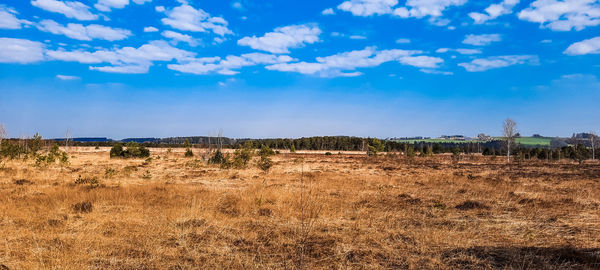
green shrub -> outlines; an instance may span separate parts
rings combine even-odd
[[[273,166],[273,163],[271,159],[267,156],[261,156],[261,157],[257,164],[260,169],[266,172]]]
[[[117,143],[111,148],[110,155],[111,158],[118,158],[116,157],[125,158],[146,158],[150,156],[150,151],[146,147],[142,146],[135,142],[130,142],[125,145],[126,149],[124,151],[122,143]]]

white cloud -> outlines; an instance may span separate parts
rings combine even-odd
[[[501,41],[501,36],[498,34],[484,34],[480,35],[470,34],[465,37],[465,38],[462,43],[465,44],[473,45],[478,46],[485,46],[491,44],[492,42],[496,42]]]
[[[518,17],[522,20],[539,23],[541,28],[549,28],[555,31],[569,31],[573,29],[578,31],[588,27],[600,25],[600,3],[596,0],[566,0],[562,1],[554,0],[535,0],[530,6],[519,13]]]
[[[150,26],[148,27],[144,27],[143,31],[146,32],[157,32],[160,30],[155,27]]]
[[[210,14],[201,9],[196,9],[189,5],[184,1],[182,1],[182,5],[170,9],[166,9],[163,7],[156,7],[157,12],[164,12],[168,17],[161,20],[163,24],[168,25],[176,29],[185,31],[202,32],[206,32],[209,30],[218,35],[223,36],[229,34],[233,34],[233,32],[227,28],[228,22],[220,17],[211,17]]]
[[[460,48],[456,49],[446,48],[440,48],[436,50],[436,53],[443,53],[452,52],[456,52],[460,54],[466,55],[481,54],[482,52],[481,50],[477,49],[470,49]]]
[[[189,45],[193,47],[198,45],[198,41],[191,36],[189,35],[183,34],[176,32],[167,30],[162,32],[161,35],[167,38],[177,41],[185,42],[189,44]]]
[[[0,38],[0,63],[19,63],[21,64],[38,62],[44,60],[44,44],[34,41],[24,39],[6,38]]]
[[[534,55],[509,55],[505,56],[496,56],[492,57],[475,59],[467,63],[463,63],[457,64],[464,68],[469,72],[478,72],[485,71],[491,69],[506,67],[514,65],[525,64],[535,65],[539,63],[538,57]]]
[[[259,53],[251,53],[238,56],[230,55],[223,59],[219,57],[211,57],[194,59],[186,63],[178,64],[172,64],[168,65],[168,68],[174,70],[182,72],[200,75],[203,74],[216,73],[224,75],[234,75],[238,73],[237,69],[248,66],[253,66],[263,64],[272,64],[289,62],[294,60],[296,60],[286,55],[275,55]]]
[[[274,64],[266,67],[267,69],[288,72],[295,72],[310,75],[315,75],[323,77],[336,77],[343,76],[347,77],[358,76],[363,73],[356,71],[357,68],[375,67],[387,62],[396,61],[405,65],[409,65],[419,67],[429,67],[434,68],[444,61],[440,58],[424,56],[414,56],[423,52],[412,50],[402,50],[396,49],[379,51],[374,47],[367,47],[364,49],[341,53],[335,55],[324,57],[317,57],[315,62],[302,62]]]
[[[98,15],[93,14],[89,11],[90,7],[80,2],[74,1],[45,0],[32,0],[31,3],[32,5],[37,7],[51,12],[58,13],[62,14],[69,18],[80,20],[94,20],[98,19]]]
[[[340,10],[349,12],[356,16],[364,16],[362,17],[377,15],[391,15],[403,18],[421,18],[429,16],[430,18],[430,23],[440,26],[446,25],[450,22],[449,20],[440,18],[445,10],[452,6],[460,6],[466,3],[468,0],[407,0],[404,6],[398,6],[398,0],[347,0],[336,7]]]
[[[328,8],[324,10],[323,10],[321,14],[324,15],[333,15],[335,14],[335,10],[334,12],[333,8]]]
[[[336,7],[340,10],[346,11],[351,13],[356,16],[367,16],[378,15],[391,14],[393,11],[393,7],[398,4],[398,0],[350,0],[342,3]]]
[[[128,5],[129,4],[129,0],[98,0],[97,4],[94,5],[95,8],[101,11],[109,12],[112,9],[121,9]],[[139,4],[143,4],[146,2],[150,2],[153,0],[133,0],[134,3]]]
[[[22,24],[30,24],[32,23],[26,20],[21,20],[16,17],[16,14],[18,14],[15,9],[5,7],[0,5],[0,29],[20,29],[22,28]]]
[[[396,43],[399,44],[406,44],[411,43],[411,40],[409,39],[404,38],[400,38],[396,40]]]
[[[195,57],[195,53],[190,52],[173,47],[166,42],[158,40],[150,42],[137,48],[129,47],[99,50],[92,52],[82,50],[68,51],[62,49],[46,51],[47,57],[51,60],[85,63],[86,64],[95,64],[108,63],[112,66],[98,66],[90,67],[90,69],[106,72],[121,73],[146,73],[153,64],[154,61],[171,61],[175,60],[179,62],[189,61]]]
[[[242,6],[241,2],[235,1],[237,2],[233,2],[231,6],[235,9],[242,10],[243,10],[243,4]]]
[[[571,44],[564,52],[565,54],[570,55],[579,55],[596,54],[600,54],[600,36],[578,42]]]
[[[368,38],[366,36],[358,35],[352,35],[348,37],[351,39],[360,40],[364,40]]]
[[[58,79],[67,81],[72,80],[77,80],[81,78],[79,77],[75,76],[63,75],[59,75],[61,74],[57,75],[56,74],[56,78],[58,78]]]
[[[88,41],[94,39],[99,39],[111,41],[126,39],[133,34],[128,30],[93,24],[86,26],[80,24],[70,23],[64,26],[52,20],[42,20],[37,26],[39,30],[60,35],[64,35],[70,38],[80,40],[84,40]]]
[[[273,53],[289,53],[289,48],[296,48],[304,46],[304,44],[311,44],[319,41],[319,35],[322,33],[318,26],[306,25],[292,25],[283,27],[279,27],[261,37],[251,36],[253,37],[245,37],[237,41],[239,46],[248,46],[254,49],[266,51]]]
[[[417,67],[426,68],[438,68],[440,64],[444,62],[444,60],[440,58],[436,57],[426,56],[407,56],[399,59],[398,61],[403,64]]]
[[[495,19],[500,16],[512,13],[512,9],[521,1],[519,0],[504,0],[497,4],[493,4],[489,6],[485,9],[485,13],[472,12],[468,14],[474,21],[475,24],[481,24],[486,22],[486,21]]]
[[[164,12],[166,10],[164,6],[156,6],[155,9],[157,12]]]

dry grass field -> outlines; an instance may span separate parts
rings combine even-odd
[[[353,153],[326,155],[315,153],[280,154],[273,157],[274,166],[267,174],[252,165],[246,169],[222,169],[191,158],[184,158],[182,153],[151,149],[151,159],[109,159],[108,149],[79,148],[71,151],[71,164],[67,167],[38,168],[30,161],[6,161],[0,172],[0,269],[343,269],[600,269],[600,166],[597,162],[583,164],[536,161],[506,165],[503,158],[465,157],[457,163],[442,155],[409,161],[401,157],[382,156],[373,158]]]

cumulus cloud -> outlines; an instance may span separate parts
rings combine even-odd
[[[22,24],[30,24],[32,23],[26,20],[21,20],[16,17],[17,13],[17,11],[11,8],[4,7],[0,5],[0,29],[20,29],[22,28]]]
[[[356,16],[369,16],[376,15],[391,14],[393,11],[393,7],[398,4],[398,0],[350,0],[342,3],[336,7],[340,10],[346,11],[351,13]]]
[[[150,42],[137,48],[131,47],[98,50],[92,52],[81,50],[68,51],[63,49],[45,51],[49,60],[76,62],[87,64],[98,64],[107,63],[112,64],[109,66],[93,66],[89,69],[106,72],[119,73],[146,73],[155,61],[171,61],[175,60],[179,62],[189,61],[195,57],[195,53],[190,52],[173,47],[166,42],[161,40]]]
[[[89,11],[90,7],[80,2],[76,1],[70,1],[48,0],[32,0],[31,3],[32,5],[50,12],[58,13],[62,14],[67,17],[79,20],[94,20],[98,19],[98,15],[93,14]]]
[[[465,55],[481,54],[482,52],[481,50],[477,49],[470,49],[460,48],[456,49],[446,48],[440,48],[436,50],[436,53],[441,53],[454,52]]]
[[[8,38],[0,38],[0,63],[18,63],[22,64],[38,62],[44,60],[44,44],[34,41],[24,39]]]
[[[411,43],[411,40],[409,39],[404,38],[400,38],[396,40],[396,43],[399,44],[406,44]]]
[[[194,59],[186,63],[178,64],[172,64],[168,65],[168,68],[174,70],[182,72],[200,75],[203,74],[216,73],[224,75],[234,75],[238,73],[237,69],[248,66],[252,66],[266,64],[286,63],[295,60],[287,55],[275,55],[260,53],[250,53],[248,54],[243,54],[240,56],[229,55],[223,59],[219,57],[210,57]]]
[[[196,9],[183,0],[181,5],[170,9],[167,9],[161,6],[156,7],[156,11],[165,13],[168,17],[161,20],[163,24],[168,25],[179,30],[197,32],[204,32],[211,31],[216,34],[222,36],[229,34],[233,34],[233,32],[227,28],[228,22],[224,19],[220,17],[213,17],[208,13],[201,9]]]
[[[519,13],[518,17],[522,20],[539,23],[541,28],[549,28],[555,31],[569,31],[573,29],[578,31],[588,27],[600,25],[600,3],[596,0],[566,0],[562,1],[554,0],[535,0],[530,6]]]
[[[93,24],[86,26],[80,24],[70,23],[64,26],[52,20],[43,20],[36,26],[39,30],[59,35],[64,35],[73,39],[89,41],[95,39],[99,39],[111,41],[126,39],[133,34],[128,30]]]
[[[508,55],[504,56],[494,56],[492,57],[475,59],[470,62],[457,64],[464,68],[469,72],[478,72],[515,65],[523,64],[527,64],[534,65],[539,63],[538,57],[534,55]]]
[[[465,38],[462,43],[465,44],[477,46],[485,46],[491,44],[491,43],[501,41],[501,36],[498,34],[482,34],[480,35],[470,34],[465,37]]]
[[[339,8],[337,9],[349,12],[356,16],[364,16],[383,15],[387,14],[403,18],[407,18],[411,17],[416,18],[422,18],[427,16],[431,17],[430,22],[436,25],[447,25],[449,21],[440,19],[437,17],[441,17],[446,9],[452,6],[461,6],[468,0],[407,0],[404,6],[398,6],[398,0],[346,0],[336,7]]]
[[[172,40],[177,41],[185,42],[189,44],[190,46],[194,47],[198,45],[198,41],[191,36],[189,35],[183,34],[176,32],[167,30],[162,32],[161,35]]]
[[[338,77],[343,76],[347,77],[358,76],[363,73],[356,71],[357,68],[375,67],[387,62],[396,61],[405,65],[409,65],[419,67],[425,67],[436,68],[444,61],[440,58],[425,56],[415,56],[423,52],[415,50],[401,50],[397,49],[387,50],[378,50],[374,47],[366,47],[365,49],[341,53],[325,57],[317,57],[315,62],[305,62],[283,63],[266,66],[267,69],[288,72],[295,72],[310,75],[315,75],[323,77]]]
[[[564,52],[565,54],[570,55],[579,55],[596,54],[600,54],[600,36],[578,42],[571,44]]]
[[[481,24],[486,22],[486,21],[495,19],[500,16],[512,13],[514,6],[518,4],[521,0],[504,0],[497,4],[493,4],[489,6],[485,9],[485,13],[472,12],[467,15],[473,19],[475,24]]]
[[[157,32],[160,30],[155,27],[150,26],[148,27],[144,27],[143,31],[146,32]]]
[[[80,77],[67,75],[62,75],[58,74],[60,75],[56,75],[56,79],[57,77],[58,79],[67,81],[72,80],[76,80],[80,79]]]
[[[335,14],[335,10],[334,12],[333,8],[328,8],[324,10],[323,10],[321,14],[324,15],[333,15]]]
[[[245,37],[237,41],[239,46],[248,46],[254,49],[275,53],[289,53],[289,48],[296,48],[304,46],[304,44],[311,44],[319,41],[319,35],[322,33],[318,26],[310,25],[293,25],[277,28],[261,37],[251,36],[253,37]]]
[[[95,8],[101,11],[105,11],[106,12],[111,11],[111,9],[121,9],[128,5],[129,5],[129,0],[98,0],[97,4],[94,5]],[[146,2],[150,2],[153,0],[133,0],[134,3],[139,4],[143,4]]]

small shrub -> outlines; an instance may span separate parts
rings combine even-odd
[[[186,157],[193,157],[194,155],[192,150],[188,148],[187,150],[186,148],[186,151],[184,155]]]
[[[226,159],[224,155],[223,154],[219,148],[210,159],[209,157],[209,159],[208,163],[211,164],[221,164],[225,163]]]
[[[326,152],[325,154],[326,156],[330,156],[333,154],[330,152]]]
[[[152,176],[149,170],[147,170],[143,173],[142,178],[148,180],[152,178]]]
[[[99,186],[100,185],[100,181],[95,177],[82,177],[80,174],[77,179],[74,182],[75,185],[89,185],[89,188],[95,188]]]
[[[267,156],[261,156],[261,157],[257,164],[260,169],[266,172],[273,166],[273,163],[271,159]]]
[[[125,145],[125,151],[121,143],[117,143],[111,148],[110,155],[111,158],[146,158],[150,156],[150,151],[146,147],[142,146],[135,142],[130,142]]]
[[[476,201],[475,201],[468,200],[454,207],[457,209],[460,210],[482,209],[488,209],[489,207],[483,204]]]
[[[87,201],[83,201],[85,202],[80,202],[73,205],[72,206],[73,211],[77,213],[88,213],[92,211],[93,210],[93,206],[91,202]]]
[[[116,175],[117,171],[115,169],[111,168],[107,168],[105,171],[105,178],[110,179]]]
[[[28,180],[24,179],[17,179],[19,180],[15,180],[13,183],[16,185],[23,185],[28,184],[26,185],[32,184],[32,182]]]

